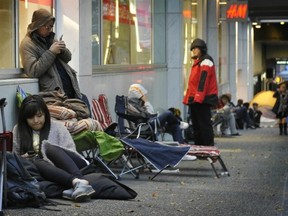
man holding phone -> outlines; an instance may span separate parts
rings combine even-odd
[[[62,39],[63,34],[59,40],[54,39],[55,35],[53,30],[55,19],[50,12],[44,9],[40,9],[35,11],[34,11],[31,22],[28,26],[27,33],[20,46],[20,54],[25,73],[30,77],[37,78],[39,79],[40,91],[53,91],[59,88],[66,94],[68,98],[78,98],[84,100],[89,107],[87,99],[80,91],[76,75],[76,71],[67,64],[71,59],[71,53]]]

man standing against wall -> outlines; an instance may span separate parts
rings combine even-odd
[[[189,105],[189,111],[191,116],[195,139],[195,145],[214,146],[214,137],[212,124],[211,119],[211,107],[216,105],[218,100],[218,94],[217,81],[214,62],[211,56],[207,55],[207,47],[206,43],[202,40],[197,38],[192,43],[190,48],[191,52],[191,56],[194,61],[191,71],[185,96],[184,97],[183,102],[185,105]]]

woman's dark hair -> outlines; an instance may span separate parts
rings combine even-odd
[[[20,108],[18,118],[18,130],[20,141],[20,151],[22,155],[28,151],[33,150],[33,132],[29,125],[28,126],[27,119],[32,117],[35,116],[38,112],[42,112],[45,116],[45,122],[43,127],[40,132],[40,146],[42,142],[42,141],[48,138],[51,123],[50,114],[47,106],[45,102],[41,96],[37,95],[31,95],[27,97],[23,100],[23,101]]]

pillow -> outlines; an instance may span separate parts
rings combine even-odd
[[[79,133],[85,130],[94,131],[103,131],[103,130],[99,122],[98,121],[91,118],[83,119],[78,121],[76,118],[71,119],[61,120],[53,118],[53,119],[62,124],[63,124],[72,135]]]
[[[72,110],[65,107],[52,105],[49,105],[47,106],[50,113],[51,117],[58,119],[63,120],[71,119],[76,117],[76,115],[75,111]]]

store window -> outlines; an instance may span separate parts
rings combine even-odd
[[[183,17],[184,41],[183,47],[184,45],[184,56],[183,60],[184,70],[184,82],[185,84],[184,89],[187,89],[187,86],[190,73],[190,70],[193,62],[192,61],[190,51],[190,45],[195,38],[197,37],[198,21],[198,13],[197,13],[199,10],[197,0],[184,0],[183,3],[183,9],[182,13]]]
[[[1,43],[0,44],[0,69],[16,68],[15,67],[15,54],[14,49],[15,45],[14,43],[15,39],[14,18],[15,17],[14,12],[14,1],[8,0],[1,0],[0,3],[0,38]]]
[[[93,18],[92,36],[93,58],[93,64],[100,64],[98,59],[101,59],[101,64],[105,65],[114,64],[152,64],[152,31],[151,33],[152,25],[152,13],[151,0],[102,0],[102,15],[101,13],[102,32],[100,36],[99,25],[99,5],[98,1],[93,0]],[[100,40],[103,46],[100,50]],[[102,37],[101,41],[99,36]],[[101,57],[99,58],[99,53]]]
[[[219,17],[218,30],[218,34],[219,40],[218,38],[219,44],[219,57],[218,76],[218,80],[219,84],[223,84],[228,82],[229,80],[229,75],[227,69],[228,68],[227,64],[228,40],[227,36],[228,36],[227,22],[226,17],[227,4],[226,1],[221,0],[223,1],[219,1]]]

